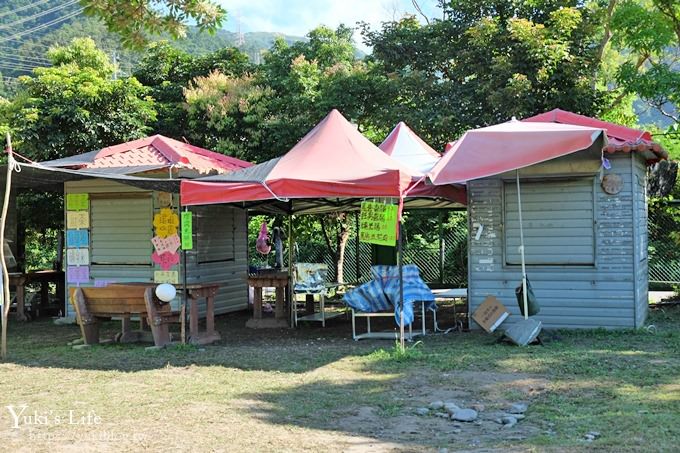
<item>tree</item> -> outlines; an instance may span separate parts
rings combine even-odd
[[[149,35],[158,35],[166,32],[175,39],[186,36],[187,27],[184,23],[190,19],[199,29],[214,33],[224,20],[226,13],[217,3],[207,0],[80,0],[86,14],[95,16],[104,22],[109,30],[117,32],[121,35],[122,42],[128,47],[142,48],[146,43]]]
[[[202,146],[208,146],[208,142],[203,140],[206,135],[203,127],[198,127],[198,134],[193,134],[189,127],[185,105],[184,91],[195,77],[207,77],[213,70],[227,76],[241,76],[252,68],[247,56],[234,47],[227,47],[205,55],[196,56],[178,49],[166,41],[150,44],[134,72],[135,78],[150,89],[158,113],[157,121],[152,125],[155,132],[181,140],[184,137],[190,137]]]
[[[410,15],[397,22],[386,22],[380,30],[372,30],[365,24],[362,29],[365,43],[373,47],[372,58],[389,77],[391,90],[390,111],[384,114],[386,118],[392,115],[391,124],[403,119],[435,146],[441,148],[448,141],[466,129],[506,121],[513,116],[522,117],[558,107],[589,115],[598,114],[604,91],[593,89],[597,76],[595,46],[597,21],[586,8],[575,6],[577,2],[550,1],[517,2],[509,0],[485,0],[473,3],[462,0],[453,0],[442,4],[444,17],[423,25]]]
[[[609,110],[616,109],[621,104],[638,97],[675,123],[680,123],[677,107],[680,103],[680,73],[677,62],[680,50],[680,4],[675,0],[609,0],[604,25],[604,31],[599,53],[603,56],[602,67],[603,82],[617,95],[609,106]]]
[[[256,161],[262,159],[263,155],[262,145],[266,134],[263,124],[268,113],[269,102],[274,92],[269,88],[258,85],[252,76],[246,75],[240,77],[228,76],[218,71],[214,71],[207,76],[196,78],[184,92],[188,117],[189,137],[204,146],[246,160]]]
[[[8,110],[8,121],[15,137],[15,147],[18,152],[36,160],[47,160],[82,153],[144,136],[150,131],[148,124],[154,120],[156,115],[152,101],[147,95],[147,91],[134,77],[112,80],[114,67],[104,53],[98,50],[90,38],[73,39],[69,46],[52,48],[47,55],[54,65],[46,68],[35,68],[33,76],[20,77],[21,90]]]

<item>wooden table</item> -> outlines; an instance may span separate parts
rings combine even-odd
[[[14,286],[16,294],[16,319],[19,321],[27,321],[28,319],[25,312],[25,285],[27,281],[27,276],[23,273],[9,273],[9,282],[10,286]]]
[[[219,283],[196,283],[177,287],[180,289],[184,289],[189,303],[190,333],[188,342],[192,344],[209,344],[221,339],[219,332],[215,330],[214,321],[214,300],[219,288]],[[204,297],[206,301],[206,327],[203,332],[199,331],[199,320],[198,301]]]
[[[253,318],[247,321],[246,327],[253,328],[275,328],[288,327],[288,323],[285,309],[286,289],[289,283],[289,274],[285,271],[276,271],[274,272],[265,272],[249,275],[247,279],[249,287],[254,288],[253,314]],[[263,318],[262,313],[262,289],[266,287],[271,287],[275,288],[276,297],[275,304],[275,314],[274,318]]]
[[[63,301],[63,296],[64,272],[56,270],[41,270],[27,273],[9,273],[10,286],[14,286],[16,291],[16,303],[17,301],[16,316],[17,320],[22,321],[28,320],[25,308],[25,286],[31,283],[41,283],[40,299],[40,303],[30,307],[35,317],[41,315],[40,310],[49,304],[49,283],[55,283],[57,287],[56,292],[58,298]]]
[[[214,299],[219,289],[220,283],[214,282],[208,283],[195,283],[184,285],[174,285],[179,293],[184,291],[187,299],[187,304],[189,308],[189,335],[187,342],[193,344],[200,345],[212,343],[221,339],[219,332],[215,329],[214,316]],[[198,304],[200,299],[206,299],[206,327],[204,331],[199,331],[199,313]],[[142,285],[156,289],[158,283],[140,282],[135,282],[133,283],[120,283],[123,285]]]

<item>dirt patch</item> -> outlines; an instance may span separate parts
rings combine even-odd
[[[530,405],[533,396],[546,390],[548,382],[542,379],[521,374],[508,373],[476,372],[444,373],[438,375],[421,371],[407,376],[393,386],[393,393],[405,395],[398,402],[402,404],[396,415],[386,415],[383,409],[376,407],[358,407],[353,409],[352,413],[338,419],[335,425],[342,430],[380,439],[385,439],[405,445],[412,444],[428,444],[433,447],[448,447],[456,450],[469,449],[477,450],[505,444],[502,451],[507,451],[513,442],[521,441],[539,433],[542,429],[540,421],[532,419],[531,408],[517,425],[507,428],[497,422],[505,413],[510,404],[517,401],[504,397],[510,389],[523,394],[522,400]],[[427,407],[432,401],[452,401],[462,407],[472,407],[478,411],[478,418],[473,422],[457,422],[437,416],[435,410],[426,415],[416,415],[416,407]]]

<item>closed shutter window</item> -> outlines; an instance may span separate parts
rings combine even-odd
[[[152,220],[152,200],[150,196],[141,198],[103,198],[97,197],[91,199],[91,261],[93,265],[146,265],[151,266],[152,245],[150,241],[153,233]]]
[[[234,215],[233,208],[224,206],[206,206],[193,208],[194,214],[197,226],[196,233],[196,245],[198,263],[202,264],[233,261],[235,258],[235,244]]]
[[[527,265],[595,265],[594,187],[593,178],[532,182],[520,181],[525,250],[525,260]],[[521,265],[517,189],[515,181],[507,181],[504,187],[505,210],[504,215],[504,238],[506,265]]]

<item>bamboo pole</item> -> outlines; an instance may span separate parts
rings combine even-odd
[[[524,240],[523,228],[522,209],[520,188],[519,169],[516,172],[517,199],[518,201],[518,215],[520,234],[520,250],[521,260],[522,278],[523,300],[524,316],[525,320],[529,318],[528,311],[527,281],[525,261]]]
[[[10,196],[13,161],[11,139],[9,131],[6,136],[7,146],[7,173],[2,212],[0,220],[0,261],[2,264],[3,288],[2,301],[1,320],[2,324],[1,329],[1,339],[0,354],[3,360],[7,358],[7,328],[9,313],[11,302],[9,288],[9,274],[5,259],[4,246],[6,220]]]

